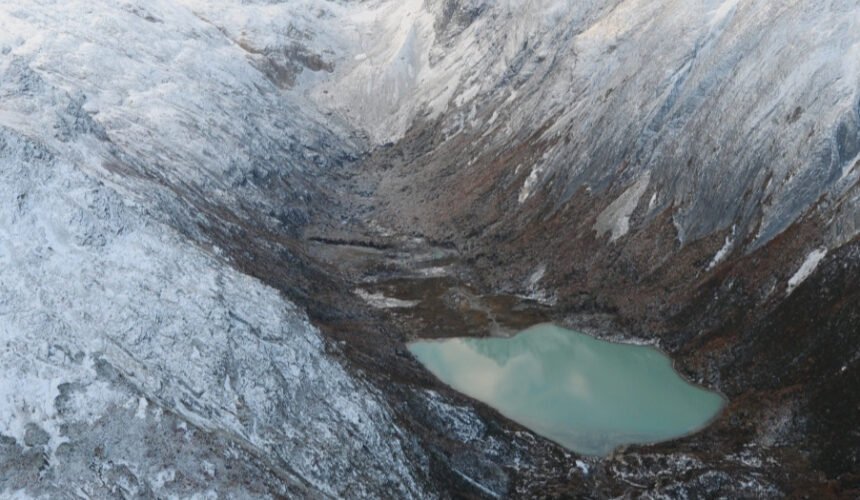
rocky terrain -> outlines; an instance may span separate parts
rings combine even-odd
[[[37,0],[0,4],[0,423],[0,498],[533,497],[855,497],[860,494],[860,105],[860,8],[848,1],[714,1],[264,0]],[[602,459],[577,456],[442,386],[409,355],[403,344],[410,339],[508,334],[542,321],[554,321],[606,339],[655,344],[672,355],[681,374],[727,396],[730,405],[711,427],[693,436],[657,445],[628,447]]]

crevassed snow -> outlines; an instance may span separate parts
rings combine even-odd
[[[819,248],[809,253],[800,267],[789,280],[786,293],[790,294],[813,273],[821,262],[826,256],[829,251],[825,248]]]

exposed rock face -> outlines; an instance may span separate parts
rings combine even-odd
[[[652,338],[677,355],[686,373],[723,389],[734,403],[723,418],[706,436],[726,449],[753,448],[760,460],[776,460],[803,472],[792,478],[775,479],[784,492],[806,487],[819,473],[836,481],[842,493],[856,487],[858,441],[844,430],[857,427],[843,416],[860,401],[846,392],[857,376],[857,285],[827,276],[825,269],[854,269],[857,244],[860,74],[852,58],[858,46],[856,7],[843,4],[703,2],[694,7],[667,2],[623,2],[603,3],[540,2],[526,6],[490,5],[467,26],[437,27],[438,40],[464,61],[445,113],[421,116],[392,149],[378,151],[368,165],[388,169],[380,176],[375,221],[454,245],[472,264],[486,289],[533,296],[536,286],[557,299],[556,314],[577,325],[582,314],[609,313],[636,337]],[[741,494],[740,483],[726,478],[700,483]],[[727,471],[699,450],[697,455],[718,475]],[[486,28],[509,15],[513,19],[504,31]],[[814,26],[833,26],[803,37]],[[532,276],[543,266],[537,285]]]
[[[851,2],[654,1],[278,0],[33,1],[0,5],[0,419],[0,496],[238,496],[510,496],[557,495],[779,496],[792,491],[849,496],[858,486],[860,350],[860,239],[860,10]],[[404,339],[510,329],[544,318],[620,338],[654,341],[672,353],[684,373],[726,393],[733,403],[707,432],[676,442],[624,450],[609,459],[582,461],[433,382],[403,351]]]
[[[616,197],[648,173],[651,181],[637,206],[642,228],[668,209],[682,244],[737,225],[741,250],[754,249],[772,239],[814,206],[825,202],[836,216],[825,237],[838,246],[856,236],[855,211],[844,205],[856,195],[860,110],[860,70],[854,63],[859,45],[853,8],[841,2],[814,5],[801,2],[753,4],[728,1],[679,6],[672,2],[580,2],[546,1],[513,6],[503,3],[486,5],[466,29],[456,22],[438,27],[428,54],[442,53],[432,64],[430,55],[413,61],[420,79],[407,100],[418,102],[413,107],[435,109],[435,91],[444,86],[449,94],[432,151],[452,172],[453,184],[476,177],[506,152],[505,171],[494,175],[519,189],[513,198],[523,204],[540,191],[546,193],[557,208],[576,197],[615,191]],[[469,140],[471,156],[445,160],[441,152],[462,149]],[[437,210],[459,194],[425,202]],[[461,16],[476,6],[449,7]],[[515,155],[515,144],[528,144],[530,148]],[[413,169],[427,176],[426,168]]]

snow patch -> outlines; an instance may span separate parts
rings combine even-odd
[[[646,172],[630,187],[601,213],[598,217],[593,229],[601,236],[611,232],[610,242],[614,242],[629,232],[629,220],[638,205],[641,198],[646,191],[650,182],[650,172]]]
[[[658,198],[658,193],[654,192],[651,197],[649,202],[648,207],[649,212],[654,210],[656,206]]]
[[[518,197],[518,202],[521,204],[525,202],[532,194],[532,190],[537,183],[539,177],[542,172],[544,167],[540,166],[533,168],[530,174],[525,181],[522,187]]]
[[[739,2],[739,0],[725,0],[716,8],[710,12],[710,16],[709,23],[712,28],[720,25],[734,13]]]
[[[542,280],[545,275],[546,271],[546,265],[541,263],[535,270],[528,278],[528,284],[529,288],[533,288],[537,286],[538,283]]]
[[[546,265],[541,263],[535,270],[526,280],[525,284],[526,288],[526,293],[516,295],[523,299],[532,300],[545,305],[554,305],[557,301],[557,296],[538,286],[541,280],[545,277],[546,271]]]
[[[788,289],[786,290],[786,294],[791,294],[798,286],[809,278],[827,254],[827,248],[820,248],[810,252],[797,271],[788,281]]]
[[[155,474],[152,479],[152,486],[159,490],[163,488],[165,484],[167,484],[175,480],[176,474],[176,470],[171,468],[160,471]]]
[[[388,297],[381,293],[372,293],[362,289],[358,289],[353,292],[360,297],[373,307],[381,309],[400,308],[410,308],[418,305],[421,301],[411,301]]]
[[[734,239],[736,231],[736,226],[733,225],[731,235],[726,236],[724,245],[714,256],[707,268],[708,272],[711,270],[724,260],[732,249],[734,244]]]
[[[422,268],[417,271],[421,276],[430,278],[447,276],[451,273],[448,267],[440,266],[432,266],[434,267]]]
[[[827,248],[820,248],[809,253],[801,266],[795,274],[788,280],[787,294],[790,294],[814,272],[820,263],[828,253]]]
[[[137,411],[136,409],[135,417],[139,419],[146,419],[146,412],[148,405],[146,398],[140,397],[138,401]]]
[[[520,191],[518,198],[518,202],[522,204],[531,196],[534,189],[538,183],[544,171],[547,169],[548,165],[547,160],[550,152],[546,152],[542,157],[540,162],[533,167],[529,175],[525,181]],[[519,169],[521,165],[518,165],[515,174]]]

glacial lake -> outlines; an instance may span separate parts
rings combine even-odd
[[[607,455],[620,445],[654,443],[680,437],[702,429],[718,415],[724,405],[723,396],[687,382],[675,371],[669,358],[652,347],[612,343],[550,324],[541,324],[528,329],[511,338],[453,339],[438,341],[417,341],[409,344],[410,351],[439,379],[457,391],[492,406],[505,416],[577,453],[595,456]]]

